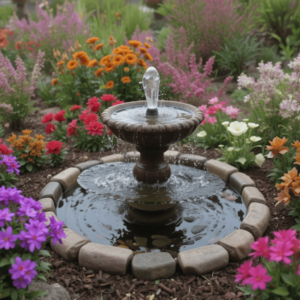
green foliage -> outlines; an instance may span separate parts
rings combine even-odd
[[[245,95],[246,97],[249,93],[248,91],[241,89],[236,89],[230,96],[231,100],[232,99],[231,103],[235,105],[238,103],[242,103],[244,101]]]
[[[53,90],[54,90],[50,83],[45,79],[47,78],[41,78],[37,83],[37,94],[47,105],[52,106],[55,104],[55,96]]]
[[[8,22],[11,17],[12,17],[13,13],[13,6],[11,5],[7,5],[5,6],[1,6],[0,13],[0,28],[4,28],[5,26]]]
[[[171,28],[169,27],[163,27],[159,32],[157,39],[158,47],[160,50],[164,49],[164,48],[166,44],[166,42],[169,37],[171,32]]]
[[[219,69],[225,69],[228,73],[236,78],[240,75],[245,68],[248,63],[253,62],[255,63],[255,59],[260,48],[260,44],[255,37],[248,36],[241,36],[233,37],[229,39],[225,38],[224,43],[221,47],[219,51],[212,51],[215,55],[215,60]]]
[[[271,62],[275,64],[275,63],[280,61],[281,59],[277,52],[277,48],[275,45],[268,47],[262,47],[258,56],[257,62],[263,61],[264,63]]]
[[[172,0],[167,0],[165,1],[161,4],[159,6],[156,10],[156,14],[157,13],[165,17],[169,16],[170,14],[171,16],[174,8],[174,3],[172,3]]]
[[[66,147],[62,148],[58,154],[53,154],[55,153],[49,154],[49,160],[48,162],[51,167],[54,167],[62,165],[66,158],[66,156],[68,153],[67,149],[65,148]]]
[[[3,126],[0,122],[0,138],[4,136],[5,131]]]

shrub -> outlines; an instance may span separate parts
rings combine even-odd
[[[13,182],[17,181],[17,177],[14,175],[20,173],[19,168],[20,167],[14,156],[10,155],[1,155],[0,153],[0,186],[10,187],[14,186]]]
[[[291,229],[287,230],[280,230],[274,233],[275,238],[271,241],[272,245],[269,246],[269,237],[261,237],[250,246],[255,251],[249,255],[251,256],[261,258],[262,263],[254,267],[252,260],[243,263],[238,270],[238,274],[236,274],[236,283],[241,281],[243,286],[248,285],[247,287],[239,287],[240,290],[244,292],[244,296],[251,296],[249,299],[271,300],[288,299],[298,299],[300,296],[300,287],[299,283],[300,267],[299,263],[300,241],[296,235],[296,231]]]
[[[59,166],[60,165],[65,161],[67,153],[67,151],[63,145],[63,143],[59,141],[51,141],[46,144],[47,151],[46,154],[50,156],[49,159],[49,163],[51,167]]]
[[[19,129],[22,125],[22,121],[34,110],[31,98],[34,94],[37,79],[40,74],[44,61],[44,52],[39,51],[33,71],[29,81],[27,78],[27,73],[23,61],[18,57],[16,60],[16,69],[12,66],[11,62],[0,53],[0,102],[11,105],[13,111],[7,114],[3,113],[0,115],[2,119],[9,122],[12,128],[16,128]],[[0,108],[0,113],[3,112]]]
[[[13,300],[29,299],[34,299],[38,296],[48,294],[42,291],[28,292],[28,287],[34,279],[40,279],[46,281],[45,275],[49,273],[50,265],[40,260],[40,256],[50,256],[47,250],[41,250],[42,245],[46,242],[47,237],[51,237],[54,245],[58,242],[62,243],[62,238],[66,237],[62,227],[64,223],[61,221],[56,221],[54,216],[49,218],[50,223],[46,225],[47,220],[44,212],[41,212],[43,205],[31,198],[27,198],[21,195],[21,191],[14,188],[5,188],[3,185],[0,189],[0,272],[1,276],[0,281],[0,291],[1,297],[5,298],[10,296]]]

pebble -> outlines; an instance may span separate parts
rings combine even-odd
[[[188,217],[184,217],[184,221],[191,223],[195,221],[195,217],[191,216],[186,216]]]
[[[195,225],[191,230],[192,233],[195,234],[202,232],[206,227],[207,226]]]

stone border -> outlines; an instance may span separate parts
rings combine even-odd
[[[237,169],[225,163],[213,159],[206,161],[205,157],[189,154],[181,154],[177,151],[167,151],[164,156],[168,162],[203,169],[218,176],[241,194],[244,203],[248,210],[247,215],[241,224],[240,228],[219,241],[214,245],[204,246],[190,250],[179,252],[177,260],[179,265],[184,274],[200,275],[227,267],[229,261],[240,261],[247,257],[251,250],[250,245],[257,239],[262,236],[269,223],[270,215],[269,209],[266,205],[266,200],[256,187],[252,179],[244,173],[240,173]],[[51,248],[68,261],[78,261],[80,266],[97,271],[100,270],[112,274],[125,275],[130,265],[135,276],[139,279],[153,280],[172,276],[175,272],[173,259],[169,253],[156,253],[149,256],[149,253],[139,254],[139,259],[134,259],[133,250],[94,243],[70,229],[65,227],[66,238],[62,244],[57,243],[55,247],[50,240]],[[56,216],[56,205],[63,192],[73,185],[81,172],[95,165],[100,164],[119,161],[134,162],[138,160],[139,152],[129,152],[124,155],[116,154],[103,157],[99,160],[88,161],[67,169],[52,177],[50,182],[40,191],[40,200],[47,219],[51,216]],[[143,270],[146,266],[144,259],[151,262],[151,270]],[[167,254],[171,257],[166,258]]]

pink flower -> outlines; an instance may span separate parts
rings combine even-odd
[[[96,114],[92,113],[88,114],[87,114],[84,120],[84,124],[87,125],[92,122],[98,121],[98,116]]]
[[[285,242],[283,241],[289,242],[295,239],[296,239],[296,230],[289,229],[287,230],[280,230],[277,232],[273,232],[273,233],[275,237],[272,241],[272,243],[276,244],[278,242]]]
[[[208,108],[207,113],[207,114],[212,115],[216,113],[217,111],[216,107],[214,106],[212,106]]]
[[[217,122],[217,121],[216,117],[209,117],[207,121],[208,123],[213,124]]]
[[[83,107],[80,105],[73,105],[70,109],[70,111],[79,110]]]
[[[116,100],[118,98],[110,94],[105,94],[101,97],[100,98],[101,100],[107,102],[111,102]]]
[[[42,124],[45,124],[52,121],[53,119],[53,113],[51,113],[44,115],[44,116],[42,120]]]
[[[99,108],[100,108],[101,104],[98,100],[100,100],[96,97],[92,97],[94,98],[90,98],[87,103],[87,105],[91,110],[93,112],[98,112]]]
[[[255,252],[251,253],[250,256],[254,256],[254,258],[259,257],[257,256],[262,256],[268,259],[270,257],[268,244],[269,238],[267,237],[261,237],[255,242],[251,245],[251,248],[255,250]]]
[[[126,102],[118,100],[114,102],[110,105],[113,106],[114,106],[125,103]]]
[[[292,248],[292,244],[290,242],[286,242],[280,241],[281,242],[277,242],[275,246],[270,247],[271,254],[270,259],[271,261],[275,261],[279,262],[282,261],[287,264],[290,264],[292,260],[287,257],[290,256],[294,254],[294,253],[291,248]]]
[[[236,108],[232,106],[228,106],[226,109],[226,114],[230,116],[231,118],[235,119],[238,114],[238,108]]]
[[[236,282],[242,281],[242,285],[244,285],[246,284],[246,280],[249,278],[250,274],[249,272],[252,266],[252,260],[245,262],[236,270],[241,274],[236,274],[235,277],[236,278],[235,281]]]
[[[67,136],[70,136],[74,134],[77,135],[76,131],[77,125],[76,127],[77,121],[77,119],[73,120],[71,120],[73,121],[68,124],[69,127],[67,129]]]
[[[79,114],[79,118],[82,122],[90,112],[90,110],[88,107],[87,109],[82,111],[81,114],[80,116]]]
[[[215,97],[211,99],[207,102],[212,105],[218,103],[218,101],[219,101],[217,97]]]
[[[252,285],[252,289],[255,290],[259,289],[264,290],[266,289],[266,283],[272,281],[272,277],[268,275],[267,274],[267,270],[260,265],[253,267],[249,270],[250,276],[249,278],[245,280],[245,283]]]
[[[207,109],[207,105],[202,105],[197,108],[199,109],[204,113],[205,113]]]
[[[91,134],[93,136],[98,135],[102,135],[104,129],[104,125],[101,123],[97,121],[93,121],[95,122],[91,122],[86,126],[86,130],[87,130],[89,135]]]
[[[219,104],[215,104],[216,111],[217,110],[221,110],[223,106],[221,103],[217,103]]]

